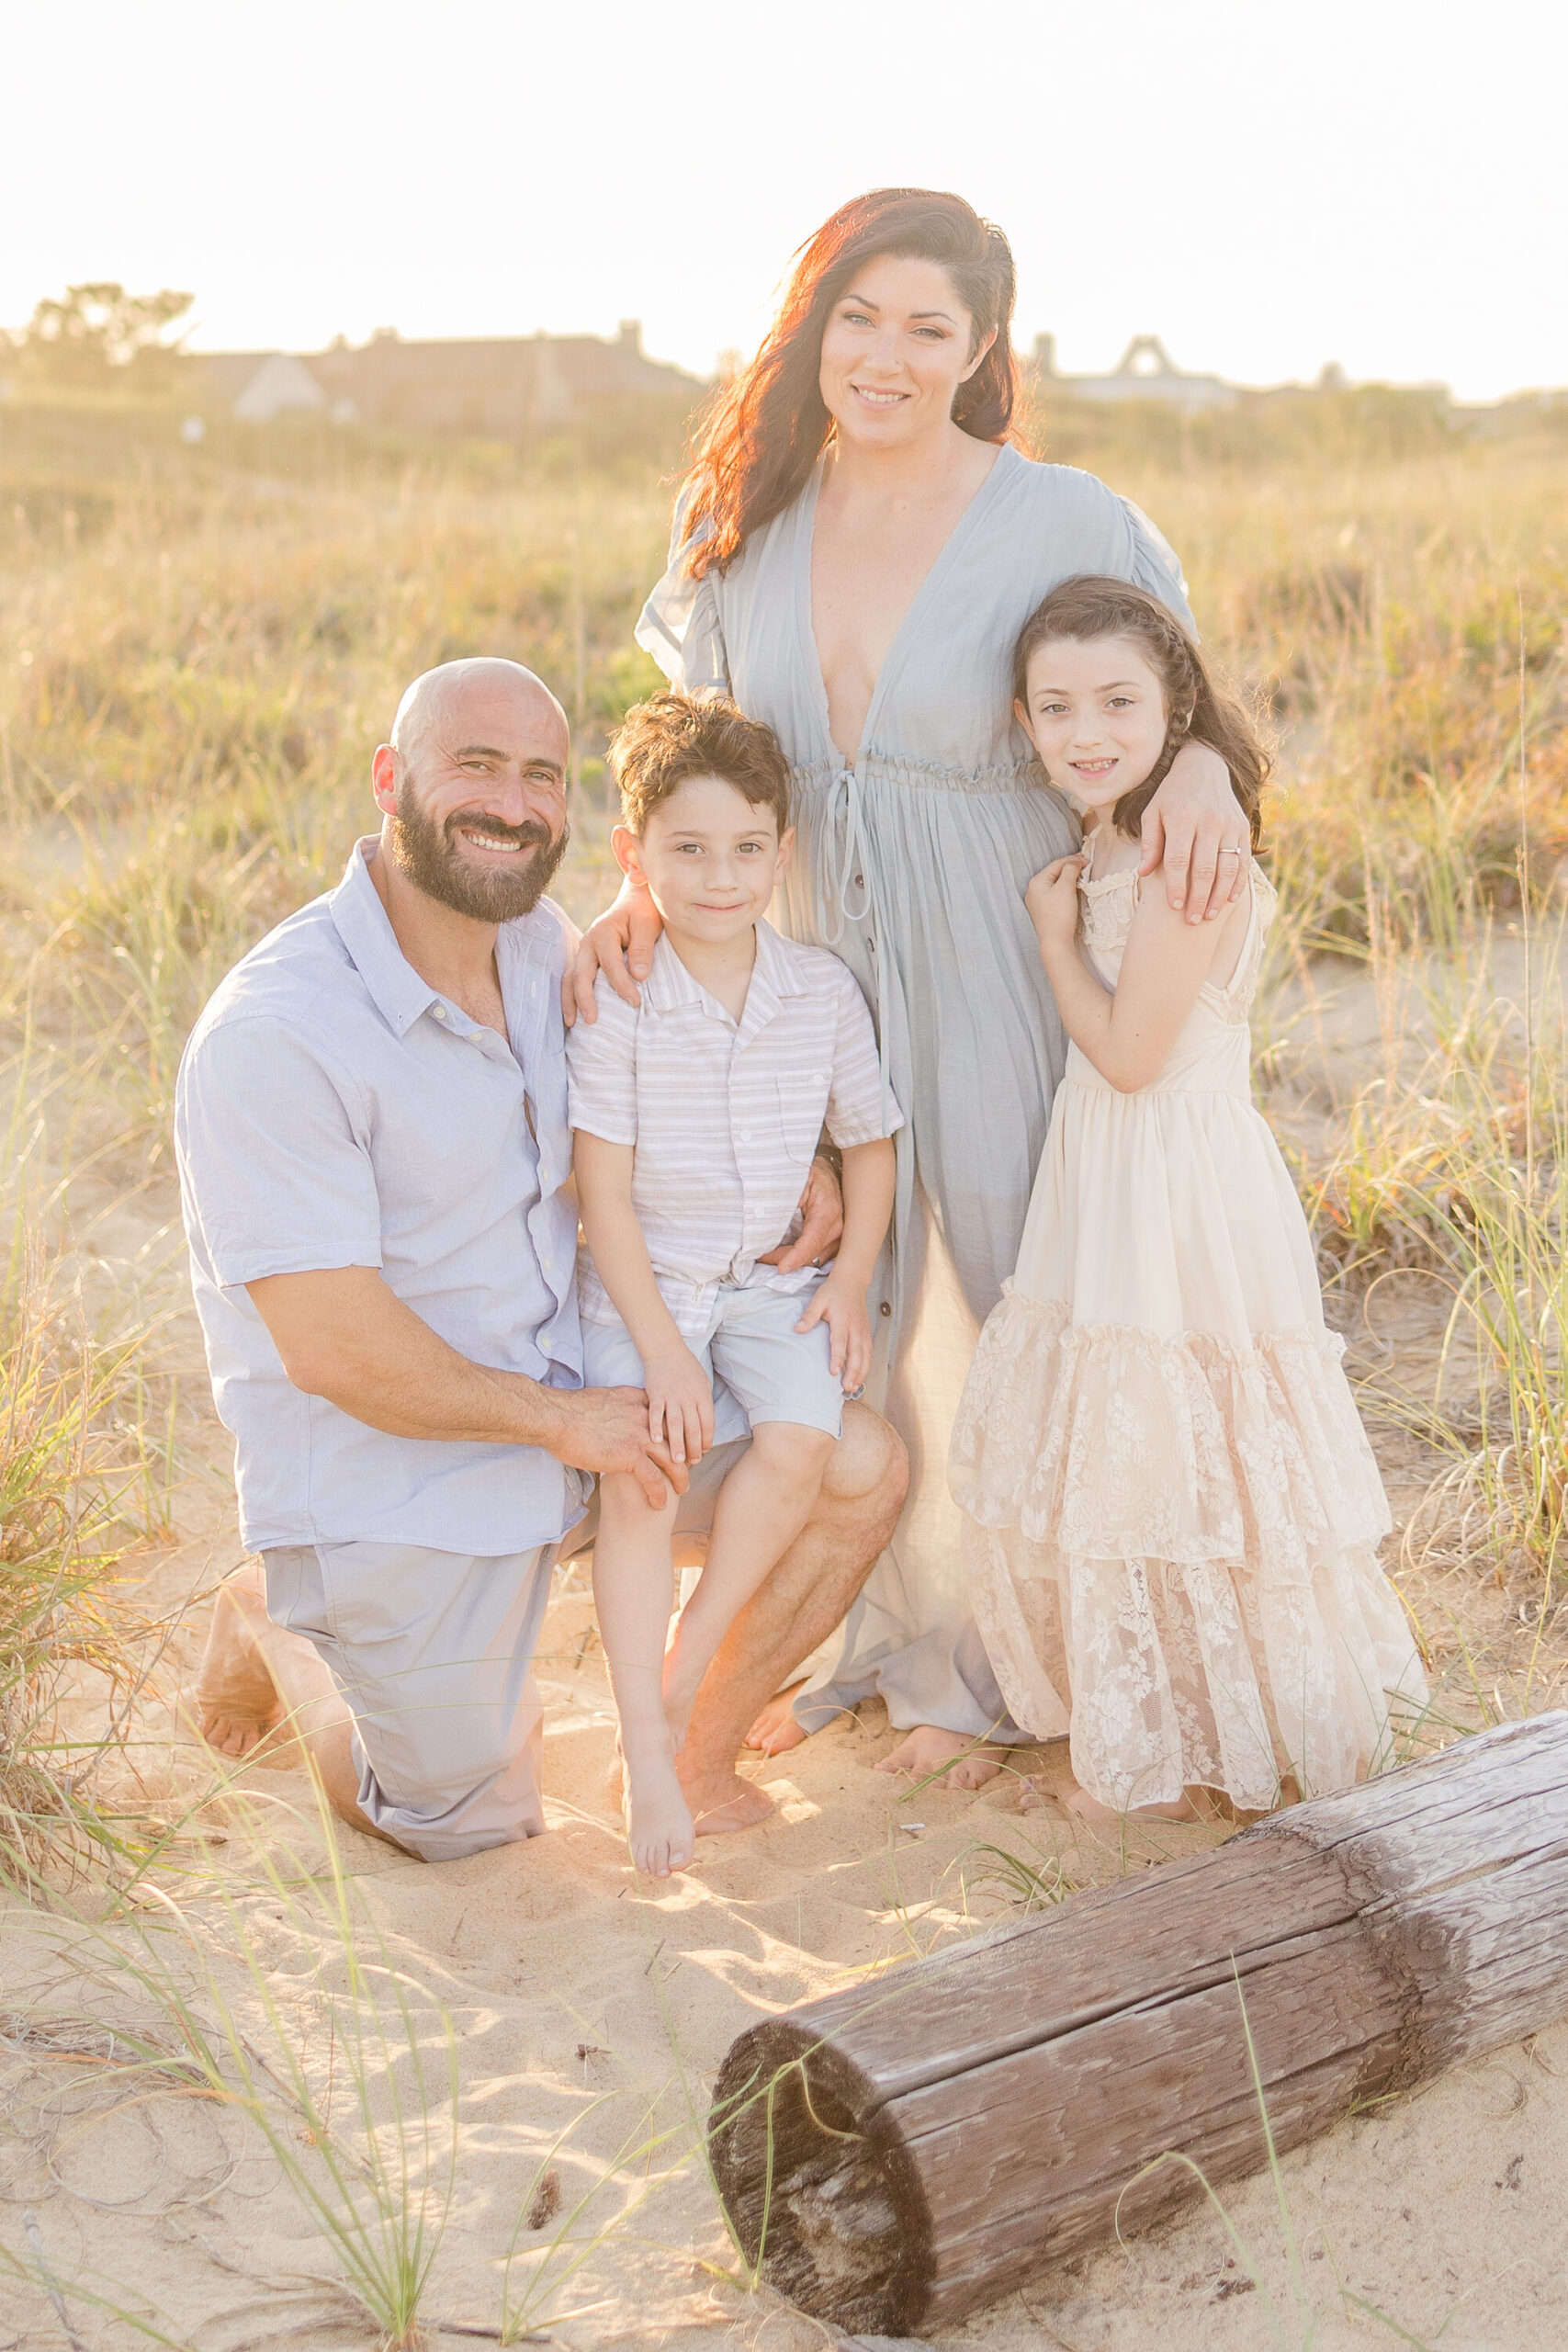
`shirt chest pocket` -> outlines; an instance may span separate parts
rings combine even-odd
[[[830,1073],[827,1068],[776,1075],[781,1136],[784,1153],[792,1167],[807,1168],[817,1150],[826,1115],[829,1093]]]

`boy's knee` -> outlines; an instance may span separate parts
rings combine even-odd
[[[600,1476],[598,1491],[601,1528],[643,1528],[665,1516],[665,1511],[650,1506],[638,1481],[627,1473],[604,1473]]]
[[[879,1510],[896,1515],[902,1507],[908,1485],[908,1456],[901,1439],[883,1417],[863,1403],[850,1402],[844,1408],[842,1436],[830,1453],[823,1478],[823,1492],[836,1500],[874,1505]]]
[[[800,1423],[763,1422],[753,1426],[752,1443],[759,1459],[772,1466],[798,1475],[813,1471],[821,1474],[839,1443],[830,1433]]]

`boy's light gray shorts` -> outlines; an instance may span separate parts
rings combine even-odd
[[[540,1834],[546,1827],[540,1794],[543,1712],[532,1669],[559,1544],[493,1558],[379,1542],[337,1542],[271,1550],[264,1555],[268,1617],[308,1639],[332,1670],[352,1712],[361,1809],[372,1823],[401,1847],[429,1861],[447,1860]]]
[[[747,1436],[750,1426],[767,1422],[792,1423],[840,1437],[844,1399],[840,1379],[830,1371],[830,1334],[824,1321],[804,1334],[794,1329],[814,1293],[809,1288],[790,1292],[726,1283],[704,1287],[707,1293],[700,1328],[690,1315],[678,1317],[684,1338],[714,1385],[716,1445]],[[586,1386],[644,1385],[643,1361],[622,1320],[603,1320],[581,1317]]]

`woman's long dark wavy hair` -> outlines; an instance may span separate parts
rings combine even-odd
[[[955,194],[891,187],[869,192],[840,207],[800,250],[773,323],[753,362],[727,387],[700,433],[683,488],[690,576],[727,568],[750,536],[785,509],[803,490],[834,428],[819,390],[821,338],[832,306],[867,259],[886,254],[931,261],[946,270],[973,323],[976,344],[995,334],[980,367],[957,389],[953,420],[976,439],[996,442],[1011,437],[1019,379],[1010,335],[1015,292],[1014,262],[1006,237]]]

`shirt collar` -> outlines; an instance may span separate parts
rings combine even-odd
[[[419,1018],[442,1000],[404,957],[369,870],[369,859],[379,849],[380,836],[372,834],[356,841],[341,882],[328,896],[335,928],[373,1001],[396,1036],[400,1039]],[[547,982],[558,968],[563,938],[561,916],[554,902],[546,898],[528,915],[502,923],[497,934],[497,967],[510,1031],[515,1034],[520,1006],[515,1001],[515,985],[530,964],[544,963]],[[547,983],[544,1001],[547,1011],[552,992]]]
[[[756,928],[757,952],[741,1026],[749,1030],[759,1026],[777,1010],[779,1000],[808,993],[807,984],[784,942],[767,921],[759,920]],[[644,1003],[655,1012],[666,1012],[689,1004],[705,1008],[716,1002],[690,972],[661,933],[648,978],[641,985]]]
[[[369,870],[369,858],[379,848],[379,835],[367,835],[355,842],[342,880],[328,898],[333,922],[354,965],[372,1000],[395,1035],[400,1038],[438,999],[437,992],[415,971],[403,956]]]

